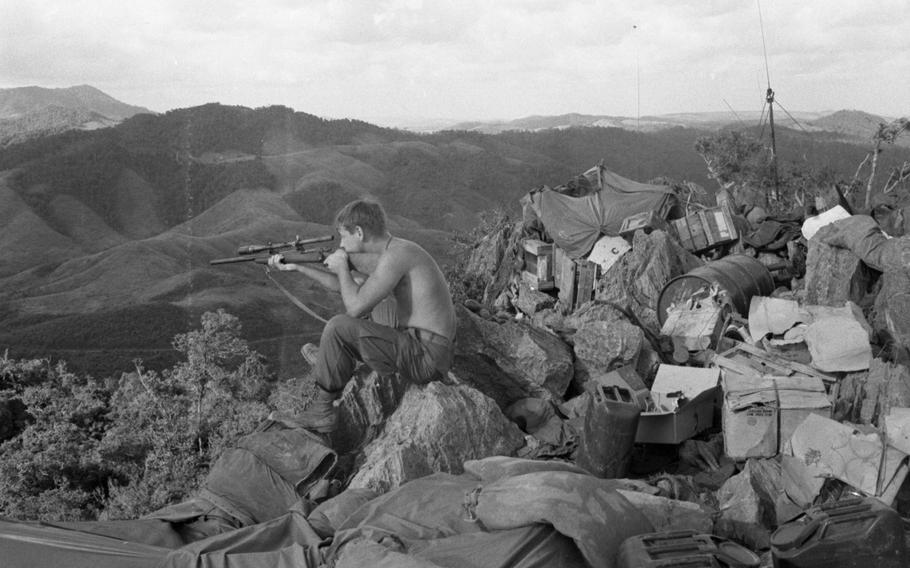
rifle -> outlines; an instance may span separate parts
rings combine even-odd
[[[209,265],[215,265],[248,262],[267,265],[270,257],[275,254],[282,254],[284,263],[316,263],[319,268],[325,270],[320,264],[328,257],[332,249],[328,247],[316,248],[307,248],[307,245],[331,241],[335,238],[330,235],[306,239],[302,239],[298,236],[292,241],[281,243],[269,243],[265,245],[248,245],[239,247],[237,253],[240,256],[211,260]],[[348,256],[349,266],[353,269],[365,274],[371,273],[375,268],[379,255],[372,253],[353,253]],[[265,271],[268,278],[297,306],[325,324],[326,320],[313,311],[299,300],[272,277],[267,266]]]
[[[335,238],[331,235],[302,239],[298,236],[292,241],[281,243],[269,243],[265,245],[247,245],[239,247],[237,252],[238,256],[211,260],[209,265],[215,265],[248,262],[254,262],[258,264],[267,264],[270,257],[275,254],[282,254],[286,263],[322,263],[331,251],[329,247],[313,248],[307,248],[307,245],[331,241]],[[264,256],[259,253],[266,253]]]

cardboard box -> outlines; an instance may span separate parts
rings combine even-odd
[[[678,444],[709,428],[713,425],[720,373],[720,369],[678,366],[662,364],[659,368],[651,389],[651,397],[655,404],[656,410],[641,413],[636,438],[636,443]]]
[[[804,464],[812,477],[834,477],[868,495],[875,496],[887,505],[891,505],[910,470],[907,454],[883,443],[879,432],[870,427],[866,433],[862,426],[839,422],[810,413],[796,429],[791,437],[788,452]]]
[[[742,374],[725,368],[722,373],[723,400],[722,417],[725,453],[736,461],[754,457],[772,457],[781,452],[798,426],[811,414],[829,418],[831,413],[831,404],[827,396],[823,382],[819,377],[770,376],[754,373]]]

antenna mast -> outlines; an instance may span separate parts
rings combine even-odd
[[[774,92],[771,86],[768,61],[763,22],[760,5],[760,0],[757,0],[762,40],[767,82],[766,101],[769,106],[769,118],[771,142],[771,170],[773,186],[771,193],[771,199],[777,201],[780,196],[777,162],[776,140],[774,126],[774,116],[773,112],[774,104]]]

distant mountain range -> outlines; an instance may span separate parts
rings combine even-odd
[[[87,85],[52,89],[34,86],[8,89],[0,89],[0,147],[10,144],[24,141],[34,137],[55,134],[74,129],[89,130],[116,125],[125,119],[140,113],[152,113],[148,109],[123,103],[95,88]]]
[[[334,210],[359,195],[377,198],[388,208],[393,233],[418,241],[445,265],[452,259],[452,235],[476,227],[482,214],[498,207],[517,215],[519,198],[535,186],[560,184],[600,162],[620,175],[642,181],[658,178],[694,182],[710,188],[701,157],[693,150],[696,138],[710,133],[718,121],[700,115],[682,116],[664,129],[638,133],[625,126],[544,127],[544,116],[525,123],[529,127],[485,135],[476,128],[423,133],[381,127],[357,120],[328,120],[280,106],[254,109],[213,104],[155,114],[116,101],[91,88],[76,87],[68,111],[94,113],[116,125],[87,130],[86,123],[54,135],[34,135],[0,148],[0,353],[9,348],[11,357],[50,356],[102,376],[131,368],[131,359],[142,358],[151,369],[173,364],[172,336],[198,326],[201,312],[223,308],[241,318],[248,339],[284,377],[301,371],[300,343],[318,339],[320,324],[297,310],[267,280],[260,265],[209,266],[212,258],[233,256],[240,245],[332,234],[330,223]],[[850,177],[871,146],[851,132],[875,117],[846,111],[811,119],[817,130],[780,128],[777,141],[781,159]],[[328,316],[339,308],[338,299],[304,281],[281,274],[274,276],[319,312]],[[30,112],[28,89],[0,91],[1,116]],[[910,159],[910,152],[885,152],[879,167]],[[57,90],[37,89],[35,99]],[[566,119],[553,118],[551,124],[566,124]]]
[[[654,132],[678,127],[711,130],[752,127],[768,121],[768,115],[757,112],[731,112],[726,113],[716,112],[668,114],[636,118],[602,115],[567,114],[552,116],[533,116],[507,121],[483,121],[461,122],[446,126],[434,125],[433,130],[443,129],[464,130],[489,134],[496,134],[509,131],[538,131],[550,129],[564,129],[576,127],[605,127],[647,132]],[[870,141],[879,124],[889,122],[894,119],[874,115],[860,111],[841,110],[834,112],[810,112],[778,113],[775,126],[810,132],[825,132],[838,134],[846,141],[865,143]],[[898,140],[908,146],[910,141]]]

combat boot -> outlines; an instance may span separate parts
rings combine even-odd
[[[290,428],[302,428],[316,433],[329,434],[338,429],[338,409],[334,402],[339,398],[340,392],[330,392],[317,387],[317,392],[315,397],[303,412],[295,415],[290,415],[274,411],[269,415],[268,419],[282,424]]]
[[[319,347],[311,343],[307,343],[301,347],[301,354],[311,367],[315,367],[317,362],[318,353]]]

